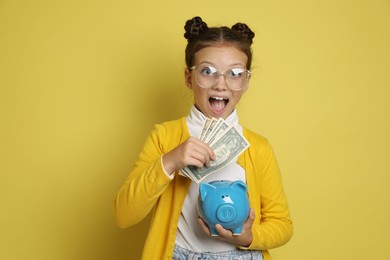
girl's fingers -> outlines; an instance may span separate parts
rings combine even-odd
[[[245,224],[247,226],[250,228],[252,227],[255,217],[254,209],[252,208],[251,207],[248,218]]]
[[[205,233],[209,236],[211,236],[211,234],[208,227],[203,220],[199,217],[198,216],[198,221],[201,227]]]
[[[218,224],[217,223],[215,227],[218,233],[221,237],[222,238],[226,239],[230,239],[233,237],[233,233],[230,230],[224,229],[222,225]]]
[[[189,163],[189,165],[193,165],[198,167],[201,168],[205,165],[209,166],[211,161],[215,159],[215,156],[213,151],[208,144],[205,143],[199,140],[194,138],[194,139],[189,140],[188,148],[184,149],[188,152],[187,153],[191,158],[196,160],[197,162],[194,164]]]

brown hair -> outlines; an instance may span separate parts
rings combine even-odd
[[[225,26],[217,27],[208,27],[206,23],[198,16],[187,21],[184,27],[185,31],[184,37],[186,38],[188,42],[185,51],[185,59],[187,67],[189,68],[193,66],[194,58],[195,54],[200,50],[207,47],[213,46],[232,45],[245,53],[248,59],[247,64],[247,69],[251,69],[252,55],[251,45],[255,35],[247,25],[243,23],[237,23],[230,28]]]

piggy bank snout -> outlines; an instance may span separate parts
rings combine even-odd
[[[225,223],[233,221],[236,217],[237,215],[237,211],[235,207],[231,205],[227,204],[225,204],[218,207],[216,212],[216,216],[218,220]]]

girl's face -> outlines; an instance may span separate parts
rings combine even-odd
[[[198,71],[191,69],[186,69],[185,76],[186,85],[193,91],[196,106],[206,117],[213,118],[221,118],[226,119],[232,112],[234,110],[242,95],[246,90],[248,85],[246,84],[241,90],[232,90],[228,88],[225,80],[225,76],[218,76],[215,86],[208,88],[201,87],[195,79],[195,74]],[[218,72],[222,73],[234,68],[246,68],[247,61],[247,57],[243,52],[232,46],[221,46],[219,47],[207,47],[202,49],[195,54],[195,66],[210,66],[218,70]]]

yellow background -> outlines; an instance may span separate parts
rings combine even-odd
[[[390,209],[390,0],[272,1],[257,0],[239,1],[118,1],[69,0],[65,1],[36,1],[0,0],[0,259],[14,260],[73,259],[139,259],[147,230],[148,219],[137,226],[122,230],[115,226],[111,207],[116,192],[127,175],[143,143],[153,124],[186,115],[193,99],[184,84],[184,23],[189,18],[200,14],[209,25],[232,25],[237,21],[247,22],[255,32],[253,77],[248,91],[238,107],[242,123],[270,140],[278,157],[295,227],[295,233],[288,245],[271,251],[275,260],[389,259]]]

